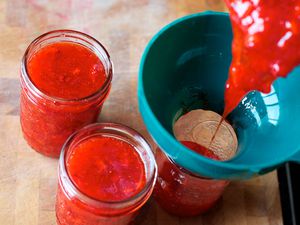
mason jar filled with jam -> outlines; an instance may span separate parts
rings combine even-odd
[[[63,144],[72,133],[88,124],[96,121],[101,110],[103,104],[109,93],[111,85],[113,70],[109,54],[102,45],[95,39],[83,33],[70,30],[56,30],[41,35],[30,44],[25,53],[21,65],[21,84],[20,115],[21,125],[24,137],[29,145],[35,150],[45,155],[53,157],[58,157]]]
[[[225,189],[230,183],[228,180],[222,180],[205,177],[200,174],[197,174],[183,167],[165,153],[159,148],[156,149],[156,158],[158,169],[158,176],[154,191],[154,196],[158,204],[169,213],[178,216],[195,216],[206,212],[212,208],[221,197]],[[223,120],[221,116],[213,111],[198,109],[189,112],[183,115],[174,123],[173,130],[174,135],[180,143],[193,152],[211,160],[225,161],[231,158],[236,154],[237,146],[237,137],[233,128],[227,121]]]
[[[157,174],[157,169],[154,156],[149,145],[140,134],[128,127],[119,124],[107,123],[97,123],[88,126],[80,130],[70,137],[62,149],[59,161],[59,172],[58,177],[59,181],[56,202],[56,208],[57,224],[62,225],[125,225],[131,224],[140,209],[146,202],[149,198],[153,190]]]

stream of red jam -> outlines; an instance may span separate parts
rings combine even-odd
[[[181,141],[182,144],[188,148],[196,152],[197,153],[209,158],[216,160],[220,160],[220,159],[216,154],[215,155],[213,151],[207,148],[205,148],[205,147],[194,142],[188,141]]]
[[[63,144],[72,133],[88,124],[96,121],[101,110],[103,103],[109,92],[109,86],[101,93],[97,96],[89,99],[81,100],[90,96],[99,91],[102,87],[107,78],[103,63],[94,52],[86,47],[75,43],[65,42],[56,42],[51,44],[44,46],[39,49],[29,57],[26,65],[28,77],[37,89],[47,96],[40,95],[23,80],[22,85],[20,109],[20,113],[23,136],[31,147],[42,154],[53,157],[58,157]]]
[[[119,140],[111,137],[97,136],[86,139],[74,147],[67,161],[67,171],[72,181],[81,192],[88,196],[101,201],[122,201],[136,195],[145,187],[146,179],[144,164],[138,153],[133,146],[124,141]]]
[[[217,201],[221,196],[225,188],[228,184],[229,181],[208,179],[197,176],[177,165],[158,148],[156,152],[156,159],[158,167],[158,177],[154,191],[154,196],[159,205],[170,213],[179,216],[194,216],[205,212],[214,206]],[[210,150],[196,143],[188,141],[182,141],[181,143],[192,150],[211,159],[219,160],[219,157]]]
[[[266,93],[270,91],[271,85],[276,78],[280,77],[284,77],[296,66],[300,63],[300,0],[294,0],[278,1],[274,0],[225,0],[230,12],[230,16],[234,35],[232,47],[232,53],[233,57],[225,92],[225,103],[224,118],[238,105],[241,100],[249,91],[256,90]]]

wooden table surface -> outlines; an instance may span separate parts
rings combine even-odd
[[[102,42],[107,48],[111,55],[115,68],[112,91],[104,107],[100,121],[111,121],[118,122],[131,126],[150,139],[138,111],[136,93],[138,67],[142,52],[150,38],[163,26],[175,19],[188,14],[208,10],[226,11],[223,0],[98,0],[56,1],[44,0],[1,0],[0,5],[0,148],[0,225],[50,225],[55,224],[55,217],[54,206],[57,181],[57,160],[44,157],[30,149],[22,137],[19,120],[19,69],[21,58],[27,46],[35,37],[49,30],[64,28],[80,30],[93,36]],[[142,213],[137,220],[137,224],[148,225],[242,225],[277,225],[282,224],[282,220],[276,172],[267,175],[250,180],[233,182],[229,186],[220,202],[207,215],[185,219],[174,217],[167,214],[152,200],[144,207]]]

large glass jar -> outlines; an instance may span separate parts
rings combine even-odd
[[[156,153],[156,160],[158,168],[158,176],[154,191],[154,197],[160,206],[168,212],[174,215],[181,216],[194,216],[205,212],[214,206],[223,193],[225,188],[229,183],[230,181],[209,179],[196,175],[181,167],[168,157],[164,152],[157,148]]]
[[[23,135],[29,145],[37,151],[45,155],[53,157],[58,157],[63,144],[72,133],[88,124],[96,121],[100,112],[105,99],[108,95],[110,90],[113,71],[109,54],[101,44],[93,38],[83,33],[70,30],[57,30],[42,35],[33,41],[27,49],[21,63],[21,87],[20,110],[20,118]],[[28,64],[38,51],[54,43],[69,43],[76,44],[85,48],[99,58],[103,65],[105,76],[105,80],[102,86],[93,93],[88,96],[78,98],[68,99],[58,97],[54,97],[42,91],[32,80],[28,68]],[[76,59],[76,54],[70,57]],[[79,87],[73,86],[74,90]]]
[[[155,183],[157,175],[157,169],[154,156],[148,143],[135,131],[125,126],[111,123],[99,123],[90,125],[80,130],[70,137],[63,147],[59,161],[59,181],[56,202],[56,208],[57,224],[62,225],[126,225],[131,223],[139,210],[149,198],[152,193]],[[110,169],[101,176],[92,176],[89,178],[93,180],[101,179],[95,190],[103,189],[105,181],[106,190],[112,191],[111,187],[116,188],[117,184],[112,182],[112,186],[107,187],[108,173],[115,174],[114,168],[118,170],[119,166],[124,166],[113,160],[117,158],[127,165],[130,171],[118,177],[118,182],[121,182],[124,187],[124,193],[127,189],[126,186],[133,184],[128,180],[137,170],[133,163],[126,160],[130,157],[117,157],[118,153],[109,148],[105,151],[101,153],[101,159],[95,160],[98,156],[92,154],[87,158],[75,156],[78,152],[78,146],[86,146],[81,143],[87,143],[92,140],[91,145],[95,144],[95,137],[113,138],[112,141],[116,140],[128,143],[139,156],[143,164],[145,177],[145,182],[139,192],[130,197],[120,201],[115,199],[100,200],[89,194],[79,187],[80,183],[84,185],[91,181],[86,177],[91,175],[86,171],[85,176],[76,176],[77,182],[73,180],[74,176],[70,167],[70,161],[77,160],[76,168],[80,167],[79,171],[85,170],[84,165],[94,165],[92,171],[99,171],[110,166]],[[111,142],[102,146],[97,144],[95,149],[106,148],[112,143]],[[113,190],[114,195],[123,189]],[[114,149],[118,151],[124,152],[123,149]],[[82,152],[87,152],[85,147]],[[100,155],[99,152],[94,154]]]

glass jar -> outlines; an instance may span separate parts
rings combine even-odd
[[[135,131],[125,126],[111,123],[99,123],[90,125],[78,131],[69,138],[62,149],[59,161],[59,172],[58,177],[59,181],[56,202],[56,213],[58,225],[126,225],[132,222],[138,211],[146,202],[152,193],[155,183],[157,175],[157,168],[154,156],[149,145],[142,136]],[[145,185],[140,192],[128,199],[120,201],[100,201],[90,197],[83,193],[72,181],[68,173],[67,161],[72,153],[72,149],[90,137],[94,137],[98,135],[103,135],[127,142],[135,148],[144,164],[146,181]],[[107,154],[111,154],[109,151]]]
[[[22,60],[21,67],[21,78],[20,119],[23,135],[29,145],[35,150],[45,155],[53,157],[58,157],[63,144],[72,133],[88,124],[96,121],[101,110],[103,104],[110,91],[113,71],[112,64],[109,54],[101,44],[95,39],[83,33],[70,30],[56,30],[44,34],[40,36],[31,43],[27,49]],[[67,42],[77,44],[87,48],[99,58],[103,65],[105,71],[106,79],[100,89],[91,95],[83,98],[75,99],[66,99],[49,96],[41,91],[31,80],[27,67],[28,63],[37,51],[50,44],[59,42]]]
[[[194,216],[205,212],[214,206],[223,193],[225,188],[229,183],[229,181],[204,178],[194,174],[183,168],[178,165],[167,156],[164,152],[157,148],[156,155],[156,160],[158,168],[158,176],[153,195],[158,204],[169,213],[179,216]]]

